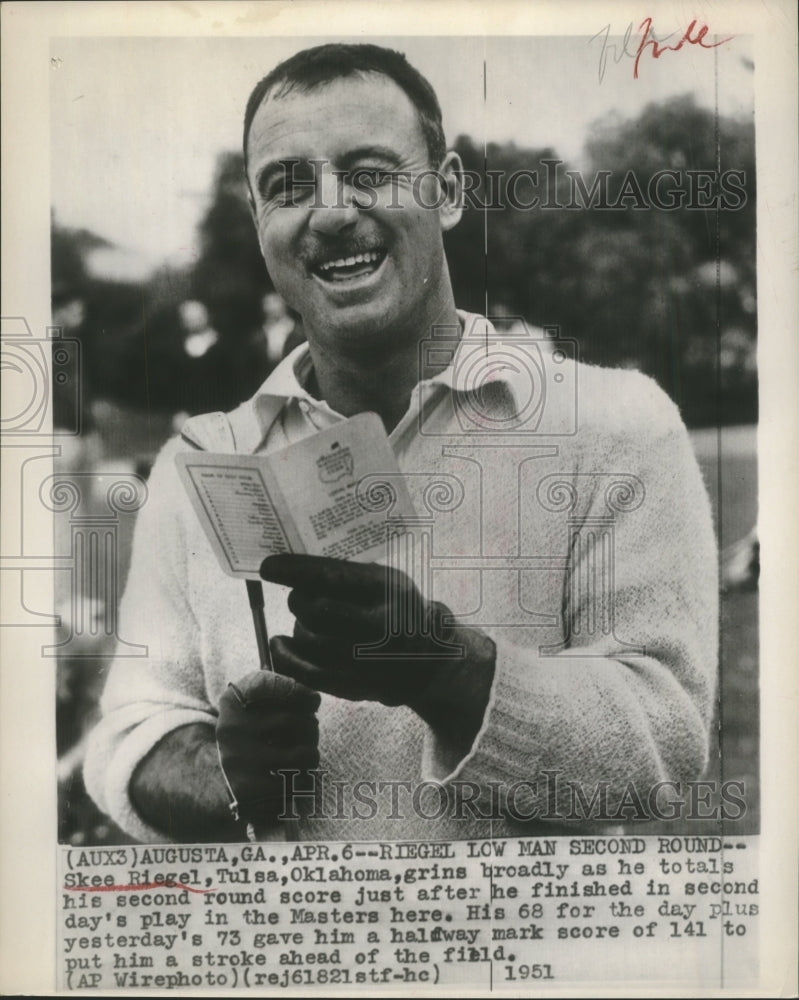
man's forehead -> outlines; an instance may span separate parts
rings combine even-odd
[[[295,87],[286,92],[277,91],[267,95],[254,116],[248,138],[248,147],[251,153],[256,150],[265,153],[274,147],[293,142],[309,143],[333,139],[338,135],[342,138],[374,139],[376,127],[385,138],[394,136],[399,144],[411,137],[423,143],[424,139],[417,110],[408,95],[389,77],[381,73],[370,72],[336,79],[308,88]],[[278,150],[282,154],[291,150]]]

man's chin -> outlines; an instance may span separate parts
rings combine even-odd
[[[396,341],[393,337],[393,332],[399,325],[400,318],[398,312],[378,303],[363,303],[326,312],[307,326],[308,341],[317,340],[337,348],[362,350],[367,353],[381,352],[393,343],[396,347]]]

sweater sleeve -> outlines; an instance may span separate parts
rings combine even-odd
[[[163,842],[165,837],[141,821],[129,798],[128,783],[138,763],[167,733],[183,725],[199,722],[213,723],[215,715],[207,695],[197,637],[199,631],[188,600],[187,587],[184,496],[175,468],[174,457],[180,447],[175,440],[165,446],[152,469],[147,500],[137,519],[129,575],[120,610],[120,634],[130,641],[146,643],[145,656],[128,656],[122,647],[111,667],[101,702],[103,717],[91,735],[84,770],[86,787],[101,809],[111,816],[127,833],[142,841]]]
[[[673,404],[657,389],[657,411],[652,422],[630,421],[595,439],[590,473],[573,475],[575,493],[587,489],[591,495],[564,531],[571,531],[563,604],[563,642],[560,649],[541,643],[534,627],[523,644],[496,635],[497,657],[493,686],[481,729],[467,757],[455,761],[435,734],[429,733],[425,756],[426,775],[442,782],[457,780],[514,791],[516,808],[523,817],[579,820],[595,814],[575,812],[575,785],[588,804],[597,791],[605,788],[611,809],[625,802],[633,811],[599,818],[629,819],[650,801],[660,782],[682,782],[698,778],[706,763],[717,667],[717,575],[716,548],[708,498],[686,431]],[[635,477],[640,496],[618,494],[615,509],[607,486],[614,478],[603,470]],[[558,808],[553,812],[553,788]]]

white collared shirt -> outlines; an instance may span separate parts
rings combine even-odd
[[[401,465],[419,429],[429,421],[438,422],[453,416],[453,396],[461,401],[461,416],[472,422],[481,409],[480,395],[488,382],[501,382],[511,391],[507,405],[517,412],[538,388],[545,395],[544,383],[530,384],[530,350],[539,350],[530,338],[506,341],[484,317],[458,310],[460,329],[443,331],[421,345],[433,354],[451,358],[444,368],[432,377],[420,380],[412,391],[407,410],[390,434],[389,439]],[[261,437],[249,441],[242,450],[260,453],[281,449],[347,418],[310,394],[307,387],[313,367],[308,343],[297,346],[272,372],[246,407],[254,406]],[[452,428],[452,435],[460,436],[464,428],[460,425]],[[497,431],[497,426],[488,426],[489,433]]]
[[[460,313],[463,329],[430,341],[431,350],[451,351],[438,375],[417,383],[407,411],[390,437],[421,525],[411,575],[428,596],[445,604],[462,626],[482,629],[497,646],[494,680],[482,727],[466,755],[408,709],[323,696],[319,713],[321,770],[327,777],[320,816],[307,819],[301,836],[308,839],[357,840],[493,837],[537,829],[550,803],[544,773],[578,785],[589,798],[601,782],[618,798],[631,780],[643,796],[660,781],[694,779],[705,762],[715,679],[717,617],[715,548],[707,496],[677,409],[651,381],[636,373],[578,366],[556,347],[547,358],[538,344],[499,337],[487,321]],[[125,640],[103,696],[104,719],[93,734],[86,767],[86,784],[95,798],[133,837],[160,839],[137,815],[128,796],[129,779],[139,761],[171,730],[192,723],[214,724],[217,704],[226,687],[257,668],[256,644],[242,582],[223,575],[176,473],[175,457],[192,439],[185,433],[165,446],[151,473],[149,500],[139,515],[119,633]],[[194,445],[247,454],[275,450],[344,418],[305,389],[311,358],[303,345],[282,362],[252,399],[230,414],[209,415],[223,445],[195,440]],[[420,789],[434,781],[455,794],[457,787],[513,793],[518,811],[496,819],[449,811],[433,820],[407,802],[397,817],[389,800],[371,818],[348,806],[340,816],[334,789],[375,788],[387,780]],[[294,625],[285,589],[271,583],[264,588],[269,633],[291,635]],[[128,654],[131,642],[145,655]]]

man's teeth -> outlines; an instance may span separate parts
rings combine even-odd
[[[320,265],[320,270],[324,272],[337,268],[350,267],[360,263],[364,263],[368,264],[375,263],[380,259],[380,253],[376,252],[369,252],[358,255],[326,262]]]

